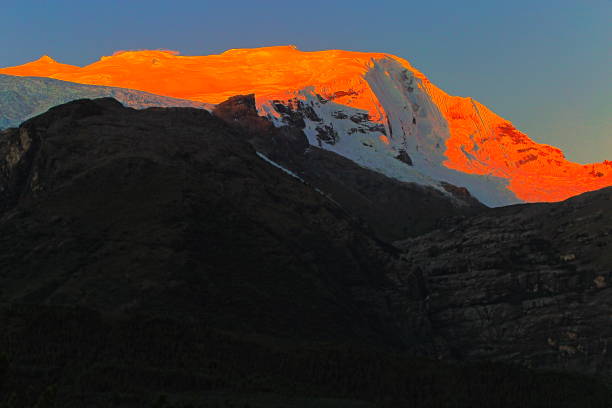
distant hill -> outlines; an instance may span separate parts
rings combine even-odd
[[[78,99],[108,97],[112,97],[129,107],[140,109],[157,106],[162,107],[185,107],[206,108],[212,105],[199,102],[161,96],[145,92],[128,89],[104,86],[78,84],[49,78],[31,77],[20,77],[0,74],[0,129],[17,126],[27,119],[42,113],[54,106]]]

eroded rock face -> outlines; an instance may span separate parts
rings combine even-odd
[[[490,210],[476,217],[449,221],[445,228],[424,236],[398,243],[405,252],[405,259],[412,266],[396,278],[399,286],[405,286],[401,279],[416,275],[422,278],[427,295],[425,304],[432,329],[447,347],[448,357],[463,359],[481,359],[511,362],[536,367],[564,368],[584,372],[612,374],[612,360],[609,350],[612,339],[612,290],[609,282],[612,277],[612,188],[580,196],[559,204],[524,205]]]
[[[39,190],[37,170],[31,168],[31,158],[36,152],[39,146],[39,140],[34,129],[23,129],[9,129],[5,130],[0,133],[0,212],[14,204],[18,200],[24,189],[28,189],[34,194]]]

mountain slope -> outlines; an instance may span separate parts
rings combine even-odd
[[[127,106],[139,109],[156,106],[165,107],[188,107],[207,108],[211,105],[198,102],[167,97],[134,90],[120,88],[79,84],[47,78],[8,76],[0,74],[0,129],[17,126],[27,119],[42,113],[54,106],[78,99],[108,97],[113,97]]]
[[[124,108],[111,98],[92,101],[78,101],[57,107],[2,135],[0,174],[0,202],[5,213],[2,219],[0,270],[12,272],[2,276],[2,301],[79,305],[114,313],[156,310],[178,316],[197,316],[247,331],[256,326],[261,333],[287,325],[285,334],[320,337],[379,338],[392,325],[389,314],[379,320],[381,327],[366,329],[370,311],[360,310],[360,296],[382,296],[371,291],[385,286],[380,270],[397,255],[352,225],[353,221],[335,203],[259,158],[248,144],[233,135],[231,129],[202,109],[163,110],[156,108],[140,111]],[[285,322],[267,320],[281,307],[286,311]],[[168,310],[165,304],[183,299]],[[353,287],[358,296],[340,288]],[[232,314],[243,316],[234,322]],[[24,248],[20,240],[30,241]],[[319,317],[325,309],[326,319]]]
[[[267,160],[285,169],[319,190],[354,216],[364,221],[379,237],[388,242],[432,231],[445,218],[461,215],[472,215],[482,212],[486,207],[473,198],[467,190],[444,184],[445,191],[415,183],[402,182],[358,165],[345,157],[325,149],[310,145],[301,125],[297,122],[275,127],[269,119],[258,115],[254,95],[232,97],[214,107],[213,114],[239,130],[241,135]]]
[[[251,146],[265,147],[255,136],[200,109],[178,108],[130,109],[111,99],[81,100],[62,105],[0,134],[0,403],[9,403],[11,392],[17,392],[16,407],[34,407],[39,395],[51,384],[42,402],[57,394],[55,405],[65,407],[151,407],[162,393],[168,395],[168,406],[224,406],[437,407],[441,406],[504,407],[578,406],[607,407],[611,394],[599,380],[570,374],[539,372],[495,363],[453,364],[414,356],[449,354],[446,344],[467,339],[440,337],[443,327],[431,325],[427,303],[428,282],[421,273],[413,273],[395,248],[378,240],[346,211],[319,191],[271,163]]]
[[[302,52],[293,47],[269,47],[257,49],[229,50],[219,55],[201,56],[182,56],[163,51],[121,52],[82,68],[52,64],[42,61],[0,70],[13,75],[40,75],[82,83],[126,87],[168,96],[218,104],[232,95],[256,93],[259,111],[282,123],[298,115],[303,119],[310,144],[336,152],[366,167],[403,181],[416,182],[442,189],[441,181],[465,188],[486,205],[495,206],[525,201],[558,201],[574,195],[612,185],[612,162],[581,165],[567,161],[560,150],[550,146],[535,143],[505,120],[472,99],[448,96],[406,61],[388,54],[339,51]]]
[[[606,188],[557,203],[521,205],[490,209],[474,217],[450,220],[446,226],[426,235],[397,243],[405,252],[405,261],[412,266],[398,274],[397,281],[402,286],[402,279],[418,274],[423,277],[423,289],[428,293],[426,305],[433,332],[446,339],[449,354],[461,360],[478,359],[520,363],[528,366],[564,369],[595,373],[608,380],[612,377],[612,359],[607,349],[612,342],[612,285],[612,188]]]

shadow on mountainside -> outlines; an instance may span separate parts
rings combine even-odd
[[[127,109],[111,98],[70,102],[0,134],[0,356],[0,403],[6,406],[119,407],[222,407],[317,406],[344,407],[449,406],[500,407],[603,407],[611,401],[608,388],[593,377],[567,373],[535,371],[513,365],[483,362],[447,362],[429,358],[447,347],[426,308],[430,282],[426,273],[404,274],[412,265],[398,248],[379,239],[366,220],[314,185],[315,175],[300,180],[258,156],[257,150],[280,162],[274,150],[259,149],[252,132],[229,124],[205,111],[186,108]],[[356,192],[361,179],[354,173],[347,189]],[[303,168],[320,168],[307,162]],[[393,279],[402,275],[402,286]]]

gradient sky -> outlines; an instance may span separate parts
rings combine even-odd
[[[605,0],[419,1],[238,1],[161,1],[3,0],[0,30],[0,66],[18,65],[47,54],[59,61],[83,66],[117,50],[134,49],[173,49],[187,55],[202,55],[221,52],[227,49],[292,44],[305,51],[328,49],[387,52],[407,59],[433,82],[450,94],[473,97],[513,123],[535,140],[562,148],[570,160],[584,163],[612,159],[612,1]]]

